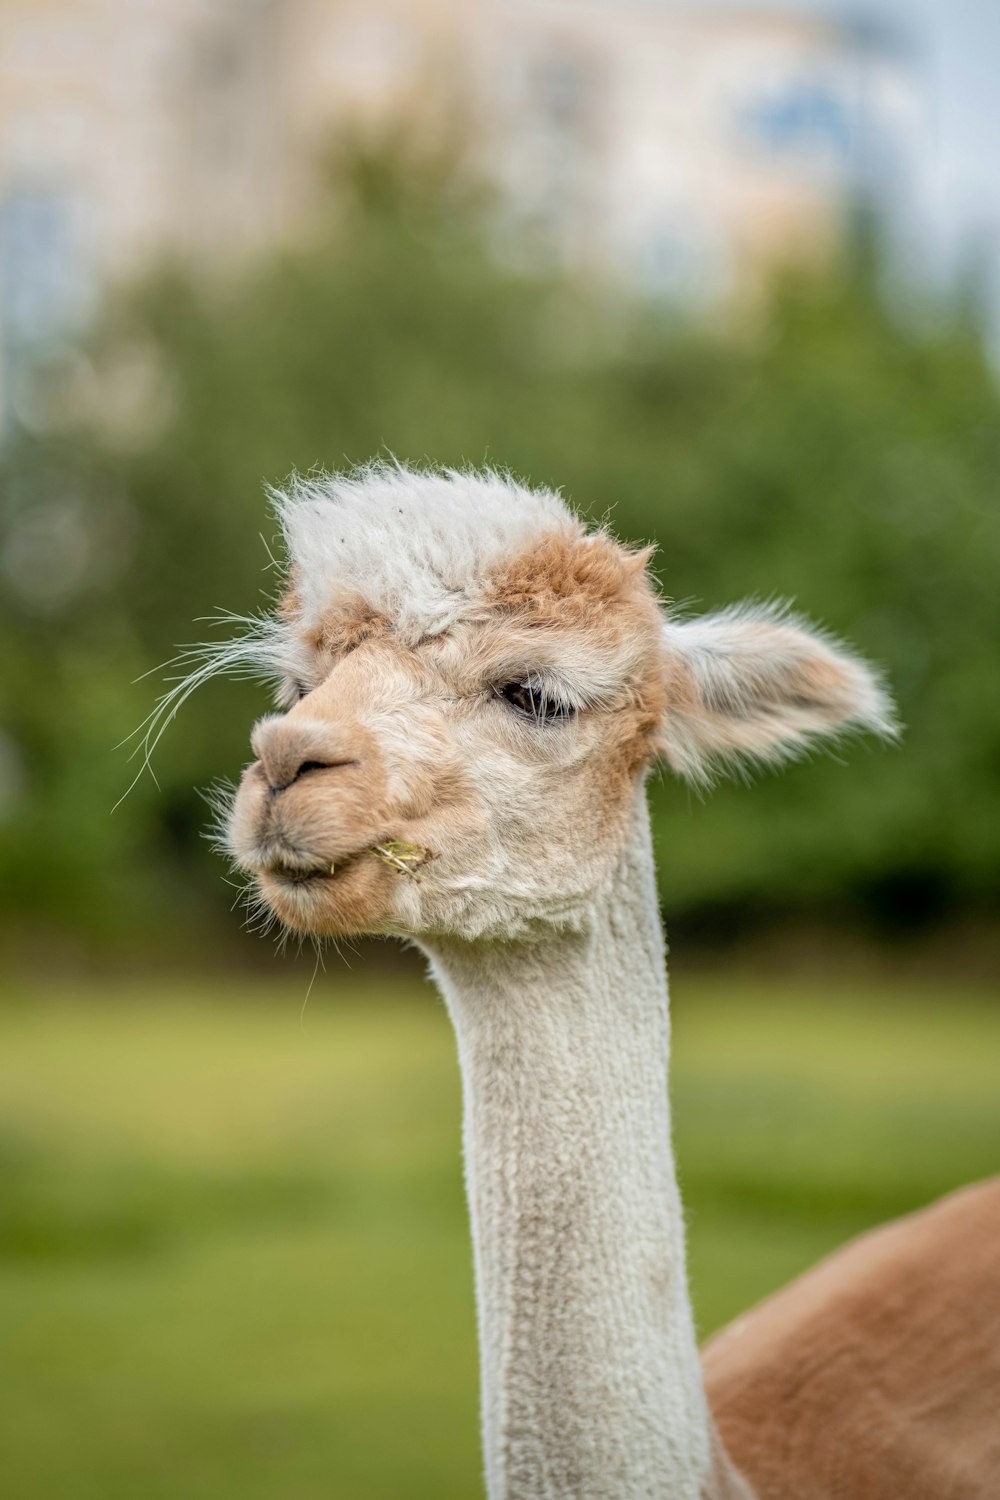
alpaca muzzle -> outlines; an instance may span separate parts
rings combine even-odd
[[[251,734],[251,746],[271,792],[275,794],[284,791],[304,776],[358,765],[358,758],[349,751],[345,732],[314,718],[297,718],[293,713],[283,716],[269,715],[259,721]]]

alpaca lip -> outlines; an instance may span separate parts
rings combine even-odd
[[[392,839],[384,839],[365,848],[336,858],[329,863],[306,865],[294,857],[283,858],[277,855],[261,865],[258,873],[284,885],[302,888],[323,881],[336,880],[366,854],[401,875],[420,881],[425,878],[420,872],[423,865],[436,858],[435,852],[423,847]]]
[[[359,858],[356,852],[337,857],[334,861],[306,865],[290,858],[286,859],[276,856],[260,867],[259,874],[283,885],[301,888],[338,879]]]
[[[262,873],[283,883],[297,886],[306,885],[318,880],[332,878],[330,867],[303,868],[277,862],[265,867]]]
[[[259,874],[268,877],[285,885],[304,886],[323,880],[329,880],[335,877],[353,856],[345,856],[332,862],[317,862],[313,864],[307,864],[299,858],[289,857],[283,858],[280,854],[276,854],[260,866]]]

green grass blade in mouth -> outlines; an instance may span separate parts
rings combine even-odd
[[[405,874],[419,881],[425,878],[418,873],[419,867],[431,860],[434,856],[427,848],[401,840],[389,840],[374,846],[370,851],[371,855],[401,874]]]

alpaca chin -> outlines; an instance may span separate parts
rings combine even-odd
[[[304,877],[289,874],[279,868],[260,872],[256,878],[260,895],[284,926],[299,934],[311,936],[349,936],[381,930],[391,916],[393,905],[392,874],[381,868],[367,850],[335,868],[333,873],[326,869]]]
[[[394,873],[372,857],[371,850],[383,835],[382,827],[357,811],[363,802],[356,777],[343,777],[338,766],[298,780],[278,793],[270,786],[259,761],[245,771],[231,809],[225,839],[237,868],[253,877],[259,896],[285,927],[304,935],[344,935],[383,930],[395,907]]]

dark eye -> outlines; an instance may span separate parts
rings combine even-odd
[[[575,707],[564,699],[546,692],[538,681],[529,678],[521,681],[512,681],[497,688],[498,695],[517,712],[537,722],[552,722],[571,718],[576,712]]]
[[[296,682],[293,686],[294,693],[297,700],[300,701],[308,695],[311,689],[300,682]]]

